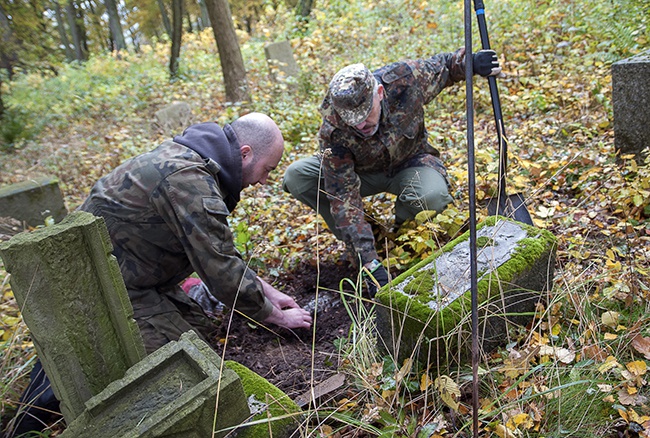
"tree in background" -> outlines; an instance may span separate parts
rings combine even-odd
[[[201,11],[200,18],[200,29],[204,29],[205,28],[210,27],[210,23],[208,11],[205,1],[206,0],[197,0],[199,1],[200,11]]]
[[[250,101],[246,73],[229,6],[227,0],[206,0],[206,4],[208,11],[219,54],[224,79],[225,91],[227,100],[231,102],[237,102]]]
[[[66,13],[72,37],[72,41],[76,60],[83,61],[87,59],[88,50],[86,30],[84,24],[84,16],[82,10],[79,8],[74,0],[69,0],[66,6]]]
[[[65,22],[60,4],[55,0],[51,1],[54,6],[54,12],[57,25],[57,29],[61,42],[61,44],[64,48],[67,62],[74,60],[74,54],[71,47],[65,25]]]
[[[180,54],[180,50],[182,38],[183,5],[183,0],[172,0],[172,21],[173,25],[172,32],[172,38],[170,62],[169,67],[171,76],[176,78],[178,71],[178,59]]]
[[[120,16],[118,12],[117,3],[113,0],[104,0],[107,13],[109,17],[109,26],[112,46],[112,50],[121,50],[126,49],[126,45],[122,28]]]
[[[306,21],[308,20],[313,6],[314,0],[299,0],[299,1],[296,7],[296,14],[300,17]]]

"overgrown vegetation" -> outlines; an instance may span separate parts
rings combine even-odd
[[[510,0],[486,4],[492,45],[499,53],[508,78],[499,81],[510,151],[509,191],[524,193],[536,225],[554,232],[559,240],[555,285],[529,328],[508,334],[511,342],[500,351],[482,356],[480,430],[501,437],[565,437],[650,436],[649,388],[645,378],[650,357],[650,166],[623,156],[617,163],[613,143],[610,64],[640,52],[650,45],[649,4],[642,0],[615,0],[586,4],[570,0]],[[157,145],[164,137],[150,125],[156,110],[175,100],[187,101],[193,108],[195,120],[225,122],[251,109],[267,113],[277,120],[286,138],[286,156],[268,186],[247,193],[234,215],[238,245],[265,275],[272,277],[305,258],[336,258],[341,248],[316,217],[281,191],[279,184],[284,166],[316,150],[315,135],[321,121],[317,110],[330,77],[345,64],[361,61],[372,69],[398,59],[454,50],[462,45],[462,2],[397,0],[364,1],[323,0],[316,3],[309,22],[299,21],[280,3],[264,3],[253,33],[239,33],[253,101],[243,107],[224,103],[217,51],[211,32],[184,35],[178,79],[170,83],[166,69],[170,50],[166,42],[142,46],[139,54],[95,55],[83,64],[61,65],[57,74],[17,74],[1,92],[8,110],[0,130],[0,184],[9,184],[43,173],[58,176],[70,211],[80,204],[96,180],[124,160]],[[351,376],[348,398],[335,400],[310,412],[301,432],[305,436],[381,436],[446,437],[471,435],[470,369],[433,369],[381,356],[374,348],[372,320],[355,297],[348,297],[353,324],[347,337],[339,342],[345,372]],[[430,142],[440,149],[454,183],[455,204],[437,216],[425,213],[392,234],[391,196],[376,196],[366,206],[377,223],[377,235],[393,273],[401,272],[463,231],[468,215],[464,90],[461,84],[443,92],[426,110]],[[13,413],[34,353],[3,270],[1,274],[0,329],[2,416]],[[497,177],[496,142],[486,82],[477,78],[475,85],[478,200],[493,196]],[[263,44],[289,37],[302,72],[291,85],[273,83],[264,59]]]

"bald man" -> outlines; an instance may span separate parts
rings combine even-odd
[[[190,126],[183,134],[163,143],[154,150],[128,160],[97,182],[81,209],[105,219],[114,249],[146,348],[149,353],[170,341],[178,339],[183,332],[193,329],[207,340],[216,327],[197,304],[182,291],[179,283],[195,271],[213,296],[228,306],[237,309],[256,321],[270,323],[287,328],[310,328],[311,316],[292,299],[258,277],[237,252],[227,220],[240,199],[240,192],[248,186],[265,183],[270,172],[276,168],[282,156],[284,141],[279,128],[268,116],[258,113],[250,113],[221,128],[214,121]]]
[[[128,160],[96,183],[89,196],[80,209],[104,218],[134,311],[134,317],[138,324],[148,354],[192,329],[207,342],[217,327],[199,305],[184,293],[178,283],[196,271],[209,292],[221,302],[244,313],[254,320],[289,328],[310,328],[312,320],[310,314],[299,307],[293,299],[262,280],[247,265],[235,248],[227,217],[239,201],[242,189],[255,184],[265,184],[269,173],[276,168],[282,156],[284,140],[278,127],[268,116],[258,113],[250,113],[221,128],[214,122],[192,125],[183,134],[164,142],[154,150]],[[20,398],[26,407],[15,418],[10,437],[40,431],[60,417],[58,401],[38,360],[31,374],[31,382]]]

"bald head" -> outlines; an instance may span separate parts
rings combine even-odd
[[[265,155],[272,154],[283,148],[284,142],[281,132],[275,122],[265,114],[253,112],[245,115],[232,122],[231,126],[237,135],[241,145],[246,145],[250,146],[254,154],[256,160]]]
[[[250,113],[231,122],[231,126],[238,138],[242,155],[242,170],[243,188],[257,183],[265,184],[269,172],[277,167],[284,149],[284,141],[280,130],[274,121],[266,115],[259,113]]]

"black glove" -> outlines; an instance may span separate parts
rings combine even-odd
[[[478,74],[483,77],[494,76],[501,76],[501,70],[496,52],[493,50],[481,50],[473,54],[473,73]]]
[[[368,289],[368,292],[371,298],[375,298],[374,297],[379,289],[389,283],[389,278],[387,270],[377,260],[373,260],[368,267],[364,267],[363,275]]]

